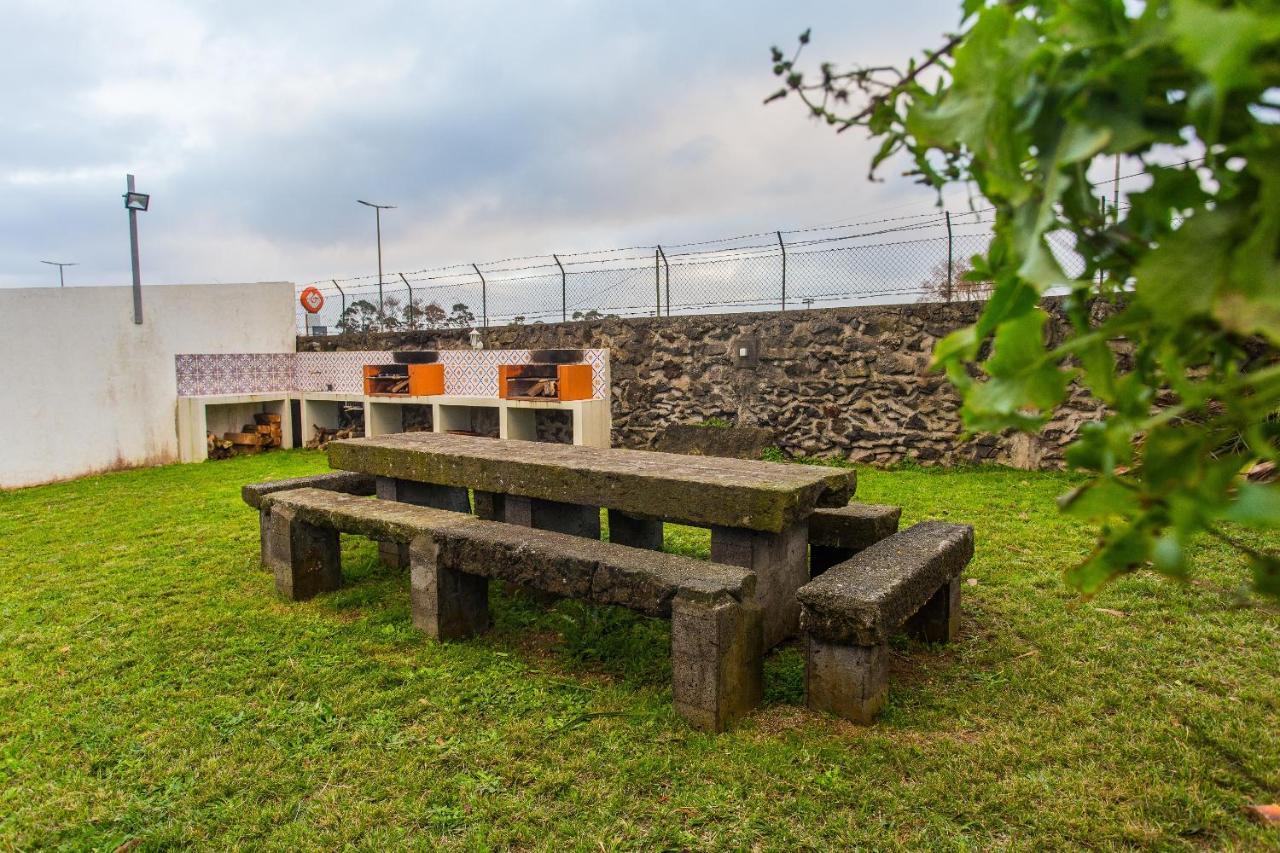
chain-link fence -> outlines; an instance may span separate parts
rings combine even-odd
[[[954,212],[935,209],[914,215],[758,233],[698,242],[513,258],[412,271],[370,275],[309,283],[324,295],[323,309],[312,315],[299,308],[299,328],[318,334],[380,329],[472,328],[515,323],[556,322],[610,316],[627,317],[739,311],[790,310],[851,304],[970,300],[985,297],[990,285],[965,279],[972,257],[986,253],[994,215],[991,209]],[[1086,268],[1069,235],[1051,235],[1050,245],[1067,275],[1076,277]]]

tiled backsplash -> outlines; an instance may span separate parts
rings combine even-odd
[[[362,393],[362,365],[386,363],[392,358],[388,351],[213,354],[180,354],[175,357],[178,395],[183,396],[260,393],[280,391]],[[497,368],[499,364],[529,363],[530,350],[440,350],[438,359],[445,367],[446,395],[497,397],[498,393]],[[584,361],[592,365],[594,398],[601,399],[609,397],[609,354],[607,349],[587,349],[582,351]]]

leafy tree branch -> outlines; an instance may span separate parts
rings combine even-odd
[[[967,432],[1041,429],[1075,382],[1107,406],[1107,417],[1086,426],[1066,452],[1069,463],[1091,474],[1089,481],[1060,501],[1063,511],[1098,523],[1096,552],[1069,572],[1071,582],[1088,594],[1119,574],[1149,566],[1176,578],[1188,575],[1187,546],[1201,535],[1232,543],[1250,560],[1254,589],[1280,598],[1280,556],[1223,528],[1280,530],[1280,486],[1249,481],[1243,474],[1280,462],[1280,74],[1280,5],[1274,0],[1093,0],[1083,3],[963,0],[958,32],[903,67],[799,68],[810,34],[804,33],[790,59],[774,47],[772,68],[783,84],[768,101],[799,97],[809,113],[842,131],[858,126],[880,141],[871,173],[896,154],[906,158],[909,176],[938,189],[959,182],[986,199],[996,212],[990,247],[972,260],[967,279],[993,283],[978,321],[938,342],[934,360],[964,396],[961,414]],[[1150,182],[1116,209],[1087,175],[1098,158],[1137,160]],[[1052,348],[1045,340],[1046,294],[1062,294],[1073,332]],[[1070,278],[1051,249],[1050,236],[1075,248],[1084,272]]]

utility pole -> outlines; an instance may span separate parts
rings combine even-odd
[[[139,325],[143,322],[137,223],[137,211],[146,211],[149,207],[149,195],[135,192],[135,176],[127,173],[127,189],[124,199],[129,214],[133,291],[134,323]]]
[[[377,204],[362,200],[357,200],[358,203],[375,209],[375,215],[377,242],[378,272],[378,288],[379,300],[378,307],[380,317],[384,311],[383,303],[383,273],[380,228],[380,211],[383,209],[395,209],[395,206],[389,205]]]
[[[78,262],[59,262],[44,260],[40,262],[50,265],[57,266],[59,270],[60,287],[65,287],[64,268],[68,266],[78,265]]]

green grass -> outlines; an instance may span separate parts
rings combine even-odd
[[[1060,572],[1089,549],[1088,530],[1057,515],[1052,500],[1072,479],[1003,469],[860,471],[862,500],[903,504],[905,523],[936,516],[975,524],[978,544],[960,639],[950,647],[896,646],[888,707],[876,727],[861,728],[802,708],[803,662],[794,646],[769,657],[765,705],[732,734],[712,736],[690,731],[670,708],[667,623],[565,601],[550,610],[494,590],[495,631],[480,640],[440,646],[410,627],[406,577],[377,563],[374,547],[359,540],[344,543],[349,587],[304,605],[278,600],[269,576],[257,569],[257,516],[237,500],[240,483],[323,471],[322,455],[299,451],[206,464],[130,471],[0,495],[0,848],[108,849],[133,838],[146,850],[190,845],[205,848],[688,848],[1257,848],[1280,843],[1280,835],[1248,822],[1243,805],[1280,799],[1280,615],[1236,592],[1245,572],[1236,556],[1210,545],[1197,553],[1204,570],[1187,586],[1139,573],[1084,602],[1064,588]],[[705,557],[706,532],[668,527],[668,548]]]

